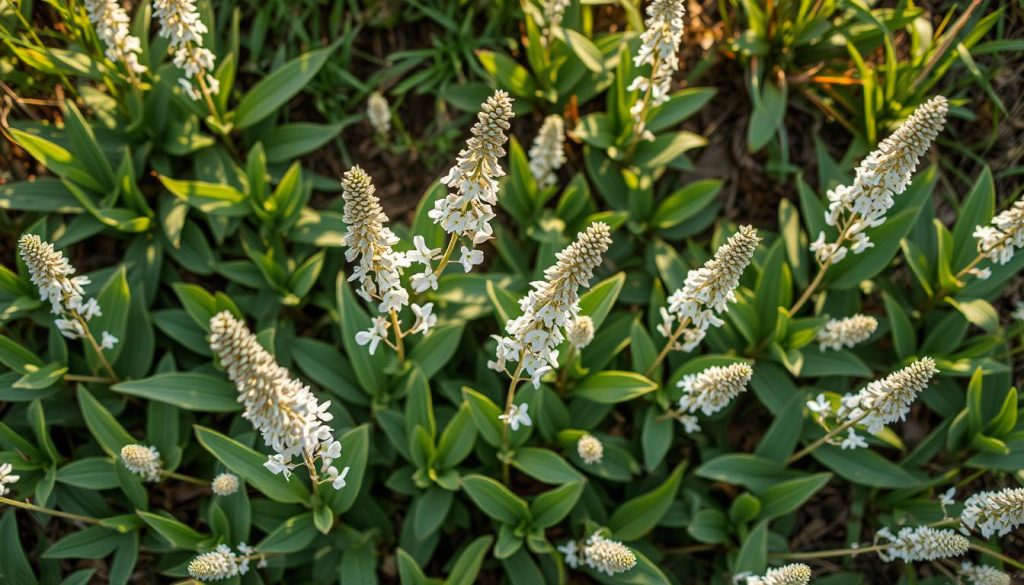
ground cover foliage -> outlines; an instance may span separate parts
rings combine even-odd
[[[428,583],[1009,584],[1024,571],[1024,434],[1018,390],[1024,327],[1024,202],[1020,199],[1021,3],[949,2],[593,0],[285,2],[51,0],[0,2],[2,167],[0,175],[0,583]]]

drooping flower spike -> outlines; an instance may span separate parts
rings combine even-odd
[[[602,257],[611,244],[610,229],[605,223],[595,223],[579,235],[577,240],[556,255],[557,263],[545,270],[545,280],[531,283],[532,290],[519,301],[524,314],[506,323],[507,337],[494,336],[498,343],[495,360],[488,362],[489,367],[498,371],[507,371],[507,362],[518,363],[532,380],[535,387],[539,386],[541,375],[558,368],[558,347],[565,339],[563,329],[570,326],[579,313],[579,289],[588,287],[594,270],[602,261]]]
[[[978,254],[988,259],[994,264],[1003,265],[1009,262],[1020,249],[1024,247],[1024,199],[1016,201],[1013,206],[995,216],[987,226],[977,226],[973,234],[977,241]],[[981,270],[973,269],[972,273],[981,278],[987,278],[991,270],[986,268]]]
[[[293,379],[287,369],[280,366],[242,322],[236,319],[227,311],[222,311],[210,319],[210,346],[239,392],[238,400],[244,407],[242,415],[261,433],[264,441],[275,453],[269,457],[264,466],[274,473],[282,473],[287,479],[297,465],[306,465],[312,479],[320,483],[331,483],[336,490],[344,487],[347,467],[340,471],[331,463],[341,457],[341,443],[335,440],[329,422],[334,418],[328,411],[330,401],[320,403],[309,387],[297,379]],[[292,462],[295,457],[300,457],[300,464]],[[316,459],[320,462],[319,470],[316,465]]]

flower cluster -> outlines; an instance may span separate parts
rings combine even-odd
[[[438,200],[428,216],[448,233],[470,238],[474,246],[491,239],[493,232],[489,221],[495,217],[492,206],[496,204],[499,186],[497,179],[505,174],[497,161],[506,154],[503,146],[507,140],[506,132],[510,129],[510,121],[513,116],[511,99],[506,92],[499,90],[482,104],[477,123],[473,127],[465,148],[461,150],[455,164],[441,182],[455,191]],[[466,271],[483,260],[481,253],[477,262],[467,257],[475,251],[463,245],[461,261]]]
[[[16,483],[20,478],[20,476],[13,474],[13,467],[11,463],[2,463],[0,466],[0,496],[6,496],[10,491],[9,485]]]
[[[179,83],[189,97],[194,100],[201,99],[190,80],[195,76],[210,95],[216,95],[219,91],[219,82],[215,76],[208,74],[213,71],[216,57],[213,52],[203,46],[203,35],[208,32],[208,28],[201,20],[195,5],[195,0],[153,0],[154,14],[160,22],[159,36],[169,39],[169,48],[173,53],[173,64],[185,72],[185,78],[179,79]]]
[[[293,458],[300,457],[309,468],[311,479],[322,482],[331,482],[335,490],[344,487],[348,467],[340,471],[331,463],[341,456],[341,444],[334,439],[331,427],[326,424],[334,418],[328,411],[330,401],[320,403],[307,385],[296,379],[292,379],[288,370],[280,366],[242,322],[236,319],[227,311],[223,311],[210,318],[210,346],[239,392],[239,400],[244,406],[243,415],[262,435],[265,443],[275,451],[264,465],[271,471],[289,477],[294,466]],[[322,462],[319,475],[314,465],[317,458]]]
[[[556,255],[557,263],[544,271],[546,280],[531,282],[532,290],[519,302],[524,314],[506,323],[507,337],[495,336],[497,341],[496,360],[488,362],[489,367],[498,371],[506,371],[507,362],[519,362],[519,368],[532,378],[534,386],[538,387],[544,374],[558,367],[558,346],[566,339],[561,330],[572,324],[580,311],[578,291],[582,287],[588,287],[594,270],[602,261],[602,257],[611,244],[610,229],[606,224],[598,222],[593,224],[578,236],[577,240]]]
[[[966,561],[961,564],[959,575],[960,580],[968,585],[1010,585],[1011,581],[1010,575],[993,567],[984,565],[976,565],[968,561]]]
[[[807,565],[800,563],[795,563],[774,569],[769,569],[764,576],[755,576],[747,577],[746,581],[746,585],[807,585],[810,581],[812,574],[811,570]]]
[[[676,385],[683,390],[683,394],[679,400],[679,411],[674,415],[684,426],[688,433],[696,432],[701,429],[694,414],[698,410],[709,416],[723,409],[737,396],[744,391],[753,374],[751,366],[745,363],[736,363],[726,366],[712,366],[698,373],[686,375]]]
[[[85,0],[85,5],[90,21],[94,24],[97,36],[105,46],[105,54],[111,61],[122,63],[132,75],[145,72],[147,68],[139,63],[138,59],[141,52],[141,44],[140,39],[130,34],[129,24],[130,19],[117,0]]]
[[[948,104],[945,97],[936,96],[923,104],[890,136],[880,143],[877,149],[869,154],[856,170],[856,177],[852,185],[838,186],[827,193],[830,204],[825,216],[826,224],[837,227],[841,235],[840,239],[832,243],[827,242],[822,231],[810,248],[820,264],[840,262],[850,250],[857,255],[873,245],[864,230],[882,225],[886,220],[886,213],[894,204],[894,196],[904,193],[921,158],[944,127]]]
[[[858,314],[840,320],[834,319],[829,320],[817,335],[817,341],[821,350],[839,350],[843,347],[853,347],[869,338],[877,330],[878,321],[873,317]]]
[[[542,4],[544,23],[544,31],[545,43],[553,33],[554,29],[559,28],[563,19],[565,11],[571,3],[571,0],[545,0]]]
[[[938,372],[934,360],[928,357],[924,357],[905,368],[891,374],[883,379],[872,382],[858,392],[843,397],[841,406],[837,414],[839,418],[851,421],[860,421],[866,426],[869,433],[876,434],[885,425],[904,420],[918,394],[927,387],[932,377]]]
[[[569,567],[576,569],[582,563],[593,569],[611,576],[628,571],[634,567],[637,562],[635,553],[628,547],[619,542],[608,539],[595,532],[581,547],[576,541],[569,541],[556,549],[563,553],[565,562]]]
[[[986,538],[995,535],[1004,536],[1015,528],[1024,524],[1024,488],[1007,488],[997,492],[992,491],[980,492],[969,497],[965,502],[961,517],[961,522],[970,529],[979,531]]]
[[[142,477],[145,481],[156,482],[160,480],[163,471],[160,454],[156,447],[151,446],[147,447],[139,444],[129,444],[122,447],[120,457],[125,467],[133,473]]]
[[[229,496],[237,492],[240,486],[240,481],[237,475],[229,473],[221,473],[216,476],[211,483],[211,489],[214,494],[220,496]]]
[[[742,226],[715,253],[713,258],[705,263],[703,267],[689,271],[683,287],[675,291],[668,299],[669,307],[660,309],[663,322],[657,329],[664,336],[674,340],[682,336],[683,343],[674,342],[674,350],[692,351],[705,336],[708,327],[719,326],[724,322],[715,314],[725,312],[729,302],[735,301],[735,289],[745,268],[749,265],[760,239],[752,226]],[[675,332],[677,327],[681,328],[681,333]]]
[[[1011,260],[1018,249],[1024,248],[1024,199],[1018,201],[1010,208],[996,215],[988,226],[977,226],[973,234],[978,241],[977,246],[979,253],[994,263],[1002,265],[1007,263]],[[980,278],[987,278],[990,273],[989,269],[973,271]]]
[[[915,528],[904,527],[895,535],[887,528],[880,529],[876,534],[876,542],[882,539],[884,548],[879,551],[879,557],[884,561],[888,562],[895,559],[899,559],[905,562],[926,561],[960,556],[966,553],[970,543],[965,537],[950,529],[937,529],[925,526]]]
[[[528,413],[529,404],[524,403],[519,405],[513,404],[509,408],[509,412],[499,415],[499,419],[510,427],[512,431],[517,431],[520,426],[532,426],[532,421]]]
[[[203,581],[212,581],[225,579],[246,574],[249,570],[250,559],[259,559],[256,567],[261,568],[267,565],[265,558],[254,549],[243,542],[238,545],[239,554],[235,554],[226,544],[219,544],[214,550],[200,555],[191,560],[187,567],[188,574],[195,579]]]
[[[577,442],[577,452],[579,456],[586,464],[590,465],[600,463],[603,457],[604,449],[602,442],[598,438],[588,433],[581,436]]]
[[[647,107],[661,105],[669,99],[672,76],[679,68],[678,52],[684,26],[685,0],[655,0],[647,6],[646,30],[641,34],[642,45],[634,59],[634,66],[638,68],[646,64],[651,64],[650,78],[638,74],[626,90],[644,92],[651,97],[638,100],[630,110],[634,118],[635,132],[646,140],[654,140],[654,135],[645,129]]]
[[[565,141],[564,122],[561,116],[554,114],[546,117],[539,132],[536,136],[529,152],[529,167],[540,188],[545,188],[555,185],[557,181],[556,171],[563,166],[566,161],[564,146]]]
[[[379,92],[375,91],[370,94],[367,103],[367,118],[371,125],[379,135],[384,136],[388,134],[391,124],[391,113],[387,99]]]
[[[567,328],[567,338],[569,342],[575,349],[579,350],[585,348],[594,338],[595,331],[593,319],[590,316],[582,315],[574,319]]]
[[[70,339],[75,339],[87,336],[87,322],[94,317],[103,315],[101,309],[96,300],[92,298],[86,299],[83,287],[91,283],[87,276],[73,276],[76,270],[61,253],[55,250],[52,245],[33,234],[24,234],[19,240],[20,254],[29,272],[32,283],[38,288],[41,300],[50,302],[52,313],[61,317],[54,321],[63,336]],[[99,349],[111,349],[119,340],[108,332],[103,331]]]

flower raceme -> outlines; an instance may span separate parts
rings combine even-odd
[[[289,477],[294,466],[293,459],[298,456],[307,467],[312,479],[320,483],[330,482],[336,490],[344,487],[348,467],[340,471],[332,463],[341,456],[341,443],[335,440],[329,422],[334,418],[328,411],[330,401],[320,403],[307,385],[296,379],[292,379],[288,370],[280,366],[242,322],[236,319],[227,311],[222,311],[210,319],[210,346],[239,392],[239,400],[244,406],[243,415],[262,435],[265,443],[275,451],[264,465],[271,471]],[[316,459],[320,459],[320,470],[316,466]]]
[[[488,362],[488,366],[497,371],[506,371],[507,362],[518,362],[520,370],[524,370],[531,378],[535,387],[539,386],[541,376],[558,367],[558,347],[565,339],[562,330],[572,324],[579,312],[579,288],[588,287],[594,270],[602,261],[602,257],[611,244],[610,229],[606,224],[598,222],[592,225],[579,235],[577,240],[556,255],[557,263],[545,270],[545,280],[531,283],[532,290],[519,302],[524,314],[506,323],[507,337],[494,336],[498,343],[495,360]]]
[[[644,92],[645,96],[634,104],[630,111],[634,119],[634,133],[644,140],[654,140],[654,135],[645,129],[647,109],[668,102],[672,76],[679,68],[678,52],[684,27],[685,5],[684,0],[655,0],[647,6],[646,30],[641,34],[642,45],[634,59],[634,66],[638,68],[649,63],[651,67],[650,76],[637,75],[626,90]]]
[[[0,496],[6,496],[10,491],[10,486],[17,482],[20,478],[20,476],[12,473],[13,471],[13,467],[11,463],[2,463],[0,466]]]
[[[851,348],[869,338],[877,328],[877,320],[873,317],[857,314],[847,318],[829,320],[818,333],[817,338],[821,351],[832,350],[840,350],[845,346]]]
[[[895,559],[900,559],[907,563],[917,561],[929,561],[946,558],[961,556],[967,552],[970,543],[965,537],[950,529],[937,529],[926,526],[916,527],[904,527],[895,535],[885,527],[876,532],[876,540],[883,540],[884,548],[877,553],[882,560],[888,562]]]
[[[447,196],[438,200],[428,216],[450,234],[469,238],[474,246],[491,239],[493,232],[490,222],[494,217],[493,205],[497,204],[499,186],[497,179],[505,174],[498,161],[505,153],[504,147],[512,116],[512,100],[506,92],[498,90],[483,103],[465,147],[459,154],[455,164],[440,182],[452,189]],[[462,262],[468,273],[474,263]],[[463,247],[463,257],[473,250]]]
[[[88,321],[103,314],[101,308],[95,299],[87,299],[83,287],[90,284],[90,279],[85,276],[72,276],[77,272],[67,259],[50,244],[33,234],[24,234],[19,240],[20,254],[29,272],[32,283],[38,288],[41,300],[48,301],[51,305],[51,312],[61,317],[53,321],[63,336],[72,340],[88,336]],[[104,330],[100,349],[110,349],[118,342],[117,338]]]
[[[980,492],[971,496],[965,501],[961,519],[962,523],[969,528],[978,531],[986,538],[996,535],[1002,536],[1007,534],[1015,528],[1024,524],[1024,488],[1007,488],[1000,491],[990,491]]]
[[[213,52],[203,46],[203,36],[208,32],[208,28],[202,21],[195,5],[195,0],[153,0],[154,15],[160,22],[159,36],[169,40],[169,48],[173,53],[173,64],[184,71],[186,77],[178,80],[179,84],[191,99],[198,100],[200,96],[190,80],[197,77],[210,95],[219,94],[219,81],[212,74],[216,58]]]
[[[918,394],[927,387],[931,379],[938,371],[933,359],[925,357],[883,379],[872,382],[857,393],[845,396],[837,414],[839,418],[851,421],[862,421],[870,434],[877,434],[885,425],[904,420]]]
[[[160,480],[163,471],[160,454],[156,447],[151,446],[147,447],[139,444],[129,444],[121,448],[120,457],[125,468],[149,482],[156,482]]]
[[[240,481],[237,475],[229,473],[221,473],[215,477],[211,483],[211,490],[215,495],[224,496],[229,496],[237,492],[240,486]]]
[[[718,327],[724,322],[715,315],[723,313],[728,309],[728,303],[736,300],[735,291],[744,270],[749,264],[760,241],[756,229],[750,226],[742,226],[715,253],[713,258],[705,263],[703,267],[689,271],[683,287],[675,291],[668,299],[669,306],[660,310],[663,322],[657,329],[664,336],[673,340],[673,349],[690,351],[696,347],[704,337],[708,328],[712,326]],[[680,344],[674,341],[681,334],[673,332],[680,328],[684,342]]]
[[[960,580],[967,585],[1011,585],[1011,580],[1010,575],[991,566],[979,565],[966,561],[961,564],[959,575]]]
[[[1024,248],[1024,199],[1016,201],[1013,206],[995,216],[987,226],[977,226],[973,234],[978,241],[977,245],[979,254],[987,258],[993,263],[1001,265],[1008,263],[1019,249]],[[981,278],[987,278],[991,271],[987,270],[971,271]]]
[[[699,410],[704,414],[709,416],[723,409],[737,396],[744,391],[753,374],[751,366],[745,363],[737,363],[726,366],[712,366],[698,373],[686,375],[677,385],[684,393],[679,402],[679,411],[673,414],[684,426],[688,433],[699,431],[700,427],[693,413]]]
[[[747,577],[746,581],[746,585],[807,585],[810,581],[812,574],[811,570],[807,565],[800,563],[794,563],[773,569],[769,569],[764,576],[757,576]]]
[[[597,571],[613,576],[618,573],[623,573],[635,567],[637,561],[635,553],[628,547],[617,541],[607,539],[596,532],[581,545],[577,541],[571,540],[558,547],[558,551],[563,553],[565,564],[574,569],[578,568],[581,563]]]
[[[94,25],[97,36],[105,47],[105,55],[112,61],[123,64],[132,76],[147,71],[146,67],[139,63],[138,59],[141,52],[141,43],[140,39],[130,34],[129,24],[130,19],[117,0],[85,0],[85,6],[90,20]]]
[[[221,544],[211,551],[200,555],[192,559],[187,566],[188,574],[195,579],[203,581],[213,581],[226,579],[246,574],[249,570],[250,559],[259,559],[257,565],[258,569],[267,565],[263,555],[244,543],[238,543],[239,554],[235,554],[227,545]]]
[[[565,139],[564,122],[561,116],[554,114],[546,117],[539,132],[534,141],[529,152],[529,167],[540,188],[546,188],[556,184],[558,176],[554,173],[565,164],[566,158],[564,147]]]
[[[387,99],[379,92],[374,91],[369,97],[367,103],[367,118],[371,125],[379,135],[386,136],[390,130],[391,124],[391,113]]]
[[[936,96],[923,104],[890,136],[884,140],[861,162],[852,185],[836,187],[827,193],[830,204],[825,216],[826,223],[837,228],[840,234],[839,240],[828,243],[822,231],[810,248],[821,265],[840,262],[850,250],[857,255],[873,245],[864,230],[882,225],[886,220],[886,214],[895,202],[893,198],[906,190],[920,159],[944,127],[948,106],[947,98]]]

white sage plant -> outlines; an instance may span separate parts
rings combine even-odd
[[[816,339],[821,351],[832,350],[841,350],[844,346],[851,348],[868,339],[877,329],[878,322],[874,317],[858,314],[842,319],[830,319],[818,333]]]
[[[329,411],[330,401],[320,403],[309,387],[291,376],[288,370],[277,364],[243,322],[238,320],[229,311],[223,311],[210,318],[210,346],[239,392],[238,400],[244,407],[242,415],[261,433],[264,441],[275,453],[269,456],[264,467],[276,474],[283,474],[287,480],[297,465],[305,465],[314,484],[330,483],[334,489],[342,489],[346,484],[347,467],[340,470],[332,463],[341,457],[341,443],[334,439],[333,431],[328,424],[334,417]],[[293,462],[296,457],[301,458],[301,463]]]
[[[603,255],[611,245],[610,229],[606,224],[597,222],[578,235],[578,239],[556,255],[557,262],[544,271],[545,280],[531,282],[531,292],[520,300],[523,315],[506,322],[506,336],[494,336],[497,342],[496,358],[487,365],[494,370],[509,373],[507,367],[509,362],[519,364],[511,375],[512,381],[506,413],[511,405],[511,399],[520,376],[524,371],[536,388],[544,374],[558,368],[558,347],[565,339],[563,332],[579,314],[579,289],[588,287],[595,268],[601,264]]]
[[[185,77],[178,80],[180,86],[192,100],[205,99],[212,115],[216,115],[217,110],[210,97],[219,93],[219,81],[213,73],[216,57],[213,52],[204,46],[204,35],[208,32],[208,28],[202,21],[195,5],[195,0],[153,0],[154,15],[159,21],[159,36],[168,39],[174,65],[185,72]],[[198,93],[192,80],[200,87]]]
[[[671,411],[670,415],[682,424],[688,434],[701,430],[697,418],[692,414],[700,410],[705,416],[709,416],[723,409],[734,399],[745,390],[754,373],[752,367],[746,363],[737,363],[726,366],[713,366],[705,369],[698,373],[685,375],[676,385],[684,391],[678,403],[678,410]]]
[[[968,528],[979,532],[986,538],[996,535],[1003,536],[1020,526],[1024,525],[1024,488],[1006,488],[999,491],[984,491],[972,495],[964,503],[964,508],[960,517],[962,524]]]
[[[141,54],[141,40],[130,33],[130,18],[117,0],[85,0],[84,4],[90,20],[94,26],[97,37],[105,48],[104,53],[111,61],[124,65],[133,84],[137,82],[137,76],[147,71],[146,67],[138,61]]]
[[[963,556],[969,549],[969,540],[952,529],[938,529],[926,526],[901,528],[897,534],[893,534],[888,528],[883,527],[876,532],[875,539],[879,546],[878,555],[882,560],[887,562],[898,559],[908,563],[918,561],[928,561]]]
[[[418,304],[410,302],[410,295],[401,282],[403,271],[415,262],[426,263],[428,275],[433,276],[430,261],[437,251],[427,249],[421,236],[416,236],[416,250],[406,253],[397,252],[392,247],[399,243],[399,238],[385,225],[388,220],[369,176],[361,167],[355,166],[342,176],[342,195],[344,202],[343,219],[347,229],[343,236],[343,243],[347,248],[345,253],[347,261],[356,263],[349,280],[358,282],[357,294],[369,303],[375,304],[378,312],[383,315],[373,318],[369,329],[359,332],[355,337],[358,344],[367,346],[371,356],[381,342],[396,350],[400,359],[404,358],[404,338],[408,335],[418,333],[426,335],[437,320],[432,303]],[[415,320],[411,327],[403,330],[399,314],[406,305],[412,310]],[[436,279],[425,287],[415,286],[418,280],[415,275],[412,281],[418,292],[427,288],[436,288]]]
[[[459,154],[455,164],[440,181],[452,190],[446,196],[438,200],[427,215],[450,235],[448,246],[434,274],[440,275],[449,262],[460,237],[468,238],[472,246],[462,245],[460,262],[467,273],[484,259],[482,253],[474,247],[494,237],[490,222],[495,217],[493,206],[497,204],[499,188],[498,178],[505,174],[498,160],[505,155],[504,146],[513,116],[512,101],[506,91],[498,90],[481,105],[482,106],[465,147]]]
[[[543,189],[555,185],[557,181],[556,171],[566,163],[564,121],[560,115],[554,114],[546,117],[529,151],[529,168],[539,187]]]
[[[57,316],[54,322],[61,334],[68,339],[84,339],[90,344],[111,378],[117,381],[117,376],[103,352],[104,349],[112,349],[119,340],[108,332],[103,332],[98,342],[88,326],[91,319],[102,315],[102,310],[96,299],[87,297],[83,287],[92,283],[87,276],[74,276],[76,270],[62,253],[54,249],[52,245],[33,233],[21,236],[18,243],[20,255],[28,270],[32,283],[38,288],[40,300],[49,302],[53,314]]]
[[[646,120],[649,110],[668,101],[673,75],[679,68],[678,52],[684,28],[685,0],[655,0],[648,5],[644,31],[641,35],[642,44],[634,60],[634,66],[639,68],[650,64],[650,73],[646,75],[640,74],[636,76],[628,87],[627,91],[639,91],[643,94],[631,107],[630,112],[633,117],[633,136],[641,140],[654,141],[654,136],[646,127]]]
[[[716,315],[727,312],[729,302],[736,302],[735,290],[745,269],[749,264],[760,241],[756,229],[750,226],[741,226],[736,233],[729,238],[701,268],[689,270],[683,286],[668,297],[668,307],[661,308],[662,323],[657,327],[658,332],[668,339],[661,352],[647,370],[648,377],[670,351],[691,351],[702,341],[710,327],[720,327],[724,322]]]

